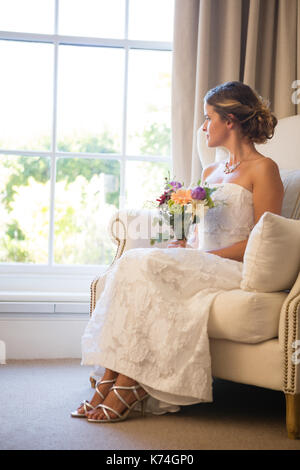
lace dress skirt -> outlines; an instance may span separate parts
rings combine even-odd
[[[127,251],[114,265],[108,276],[104,289],[82,338],[82,365],[100,365],[128,376],[139,382],[154,399],[173,405],[184,405],[212,401],[212,386],[211,367],[207,326],[209,310],[216,295],[222,290],[239,288],[241,279],[242,263],[217,256],[200,250],[179,248],[165,249],[152,248],[148,249],[138,248]],[[158,409],[163,410],[167,407],[161,403]]]

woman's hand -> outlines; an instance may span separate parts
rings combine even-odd
[[[186,240],[175,240],[171,242],[170,242],[167,247],[170,248],[179,248],[177,247],[185,248],[186,246]]]

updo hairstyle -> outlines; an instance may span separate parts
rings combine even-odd
[[[243,136],[248,138],[251,142],[260,144],[265,142],[273,137],[275,128],[277,124],[277,119],[273,113],[269,110],[269,102],[260,96],[246,84],[238,81],[232,81],[220,85],[208,91],[204,98],[206,103],[214,107],[214,110],[220,115],[223,120],[231,120],[229,114],[233,114],[240,126],[241,132]]]

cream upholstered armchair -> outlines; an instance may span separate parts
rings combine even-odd
[[[300,273],[295,283],[289,291],[274,292],[270,293],[247,291],[240,289],[220,292],[213,303],[210,313],[208,325],[212,363],[212,373],[214,377],[241,383],[263,387],[284,392],[286,400],[286,422],[289,439],[300,438]],[[300,219],[300,116],[293,116],[279,120],[273,139],[267,144],[256,146],[260,152],[276,161],[280,169],[285,191],[282,214],[286,218]],[[125,250],[140,247],[150,247],[149,240],[145,235],[151,228],[151,215],[148,211],[118,211],[112,219],[109,228],[112,238],[117,246],[115,260],[119,258]],[[208,149],[202,136],[203,132],[198,131],[198,149],[202,165],[205,166],[214,161],[226,158],[225,149]],[[91,283],[91,314],[104,287],[107,272]],[[166,244],[156,245],[164,248]],[[93,375],[91,381],[94,387]]]

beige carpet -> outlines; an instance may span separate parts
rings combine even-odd
[[[0,366],[0,395],[1,403],[0,450],[26,449],[55,450],[89,449],[124,450],[203,449],[207,450],[216,449],[300,449],[300,441],[292,441],[287,438],[285,426],[285,408],[284,395],[279,392],[218,380],[214,381],[214,403],[202,404],[182,408],[180,413],[158,416],[148,415],[143,419],[135,412],[126,422],[111,424],[92,424],[83,419],[72,419],[69,415],[70,411],[76,408],[83,399],[90,399],[93,393],[88,380],[90,368],[80,366],[80,360],[38,360],[36,361],[9,361],[7,365]]]

